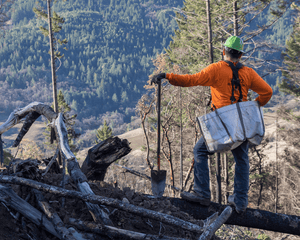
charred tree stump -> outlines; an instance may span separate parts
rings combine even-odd
[[[24,200],[17,195],[11,188],[0,185],[0,201],[4,203],[7,206],[19,212],[25,217],[31,221],[38,226],[41,226],[46,230],[55,236],[59,238],[60,238],[59,234],[56,231],[52,223],[48,220],[46,216],[39,211]]]
[[[118,136],[113,138],[109,138],[99,143],[90,149],[89,148],[88,154],[86,158],[81,167],[82,172],[87,176],[88,180],[96,180],[103,181],[108,167],[114,162],[124,156],[128,154],[131,150],[129,146],[129,142],[125,139],[121,140]]]

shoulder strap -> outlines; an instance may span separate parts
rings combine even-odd
[[[228,63],[231,68],[233,72],[233,77],[231,81],[232,87],[232,95],[230,99],[232,103],[236,101],[235,97],[234,96],[234,90],[238,88],[239,88],[240,95],[238,101],[238,102],[242,102],[243,97],[241,87],[239,78],[238,73],[239,69],[243,67],[243,64],[242,64],[238,62],[236,66],[230,61],[225,60],[227,61],[224,62]]]

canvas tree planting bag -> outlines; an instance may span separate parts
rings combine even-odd
[[[240,102],[217,109],[210,113],[197,118],[204,139],[209,152],[221,152],[235,149],[237,147],[247,140],[254,145],[259,145],[263,138],[265,131],[262,109],[259,105],[257,101],[248,101],[244,102]]]

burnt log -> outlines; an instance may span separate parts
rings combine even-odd
[[[0,175],[0,182],[5,183],[16,184],[31,187],[36,189],[42,191],[48,192],[63,197],[76,198],[89,203],[99,204],[109,206],[115,208],[143,217],[150,218],[157,221],[182,229],[190,231],[197,233],[202,233],[203,228],[198,225],[191,223],[170,215],[158,212],[140,207],[114,199],[109,198],[93,194],[83,194],[77,191],[68,190],[58,187],[45,184],[32,180],[23,178]]]
[[[39,211],[24,200],[17,195],[10,187],[6,187],[2,185],[0,185],[0,201],[4,203],[7,206],[19,212],[26,218],[38,226],[42,227],[50,233],[59,238],[60,238],[59,234],[56,231],[52,223],[48,220],[46,216]]]
[[[223,211],[219,217],[217,217],[215,221],[206,228],[206,229],[201,235],[199,239],[200,240],[207,240],[211,239],[217,230],[225,223],[232,213],[232,208],[229,206],[227,206],[224,211]]]
[[[156,236],[154,235],[141,233],[123,229],[121,229],[109,226],[99,226],[98,224],[90,222],[87,222],[71,218],[68,219],[68,224],[75,226],[76,228],[80,230],[85,231],[96,233],[103,236],[107,236],[112,239],[133,240],[151,240],[155,239],[164,240],[185,240],[187,239],[164,236]]]
[[[239,214],[234,210],[229,218],[224,224],[236,225],[246,227],[256,228],[270,231],[293,234],[300,236],[300,216],[282,214],[256,209],[247,208],[243,214]],[[187,213],[192,216],[196,219],[202,220],[207,218],[214,213],[218,212],[220,215],[228,205],[223,205],[212,202],[209,207],[207,207],[191,202],[176,198],[170,198],[170,202],[181,210]]]
[[[128,154],[131,150],[129,146],[129,142],[125,139],[121,140],[118,136],[113,138],[109,138],[99,143],[90,149],[89,150],[86,158],[81,167],[82,172],[87,176],[88,180],[94,180],[103,181],[108,167],[114,162],[124,156]]]

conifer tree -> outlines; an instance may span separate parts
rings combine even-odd
[[[283,53],[284,59],[283,63],[285,64],[285,68],[283,72],[282,71],[283,78],[282,82],[279,84],[280,90],[286,93],[295,95],[296,97],[300,97],[300,74],[299,70],[300,62],[299,58],[300,54],[300,8],[299,8],[294,5],[294,6],[298,11],[298,16],[295,20],[293,27],[293,31],[290,37],[286,42],[286,49]]]
[[[52,77],[53,91],[53,95],[54,111],[57,112],[58,110],[57,96],[56,79],[56,73],[57,69],[55,66],[55,60],[58,60],[64,56],[59,52],[58,47],[59,45],[63,45],[67,43],[67,39],[61,40],[54,37],[54,33],[58,33],[61,31],[62,27],[61,25],[64,23],[64,19],[58,15],[54,10],[53,14],[53,17],[51,17],[51,0],[47,0],[47,12],[39,6],[38,8],[33,8],[33,10],[37,17],[38,18],[45,20],[48,24],[48,29],[42,26],[40,26],[40,30],[44,36],[49,37],[50,47],[51,65]]]
[[[103,125],[98,128],[96,132],[97,140],[94,142],[99,143],[101,141],[103,141],[111,137],[113,137],[112,130],[107,124],[106,120],[105,120]]]

